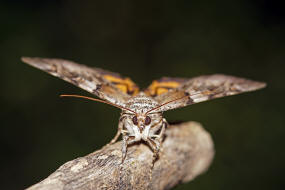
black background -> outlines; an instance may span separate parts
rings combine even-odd
[[[153,80],[163,76],[182,77],[191,77],[205,74],[222,73],[245,77],[267,82],[268,88],[258,91],[199,104],[165,113],[166,120],[192,120],[201,122],[212,135],[215,143],[216,155],[213,163],[209,171],[188,184],[180,185],[176,190],[189,189],[233,189],[284,189],[284,111],[284,105],[285,15],[284,6],[281,1],[251,0],[213,1],[209,0],[191,1],[129,1],[97,1],[45,0],[41,1],[23,0],[7,0],[0,2],[0,80],[1,129],[0,133],[1,155],[1,167],[0,171],[1,189],[23,189],[46,177],[64,163],[77,157],[85,155],[103,146],[113,137],[117,129],[119,110],[99,103],[75,99],[60,99],[59,94],[74,94],[91,95],[76,87],[33,68],[19,61],[21,56],[55,57],[73,60],[86,65],[107,69],[129,76],[143,88]]]

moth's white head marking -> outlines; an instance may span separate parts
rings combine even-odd
[[[129,136],[136,138],[135,139],[135,141],[138,141],[142,139],[145,140],[149,138],[150,134],[155,134],[157,129],[152,126],[154,126],[162,121],[162,113],[160,112],[156,112],[148,113],[148,111],[155,108],[159,106],[159,105],[160,104],[150,97],[145,95],[144,93],[139,93],[138,95],[129,100],[126,104],[126,108],[127,108],[134,111],[136,113],[133,113],[127,110],[123,110],[122,113],[121,120],[124,124],[124,129],[128,130]]]

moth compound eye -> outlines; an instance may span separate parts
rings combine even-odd
[[[149,125],[151,122],[151,118],[148,116],[146,116],[145,121],[145,125]]]
[[[138,125],[138,121],[137,116],[135,116],[132,118],[133,124]]]

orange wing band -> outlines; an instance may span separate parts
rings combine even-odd
[[[180,82],[172,81],[167,81],[161,82],[154,80],[151,84],[145,91],[146,94],[155,97],[153,96],[157,96],[167,92],[171,89],[175,88],[181,85],[181,83]]]
[[[109,81],[113,84],[121,91],[128,94],[133,96],[137,94],[139,91],[139,89],[133,81],[129,78],[121,78],[110,75],[103,75],[104,79],[108,80]]]

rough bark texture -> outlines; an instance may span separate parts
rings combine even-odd
[[[182,182],[184,183],[192,180],[197,176],[207,170],[214,156],[214,148],[212,140],[208,132],[203,129],[201,125],[195,122],[186,122],[181,124],[169,126],[166,133],[166,137],[163,143],[163,149],[158,160],[156,161],[153,169],[151,171],[152,161],[152,152],[149,147],[142,143],[134,145],[129,147],[127,156],[121,171],[120,172],[121,152],[121,142],[105,147],[86,156],[68,162],[63,165],[48,177],[42,181],[28,188],[28,190],[90,190],[100,189],[113,190],[124,190],[128,189],[133,190],[143,190],[147,189],[154,190],[162,190],[169,189]]]

